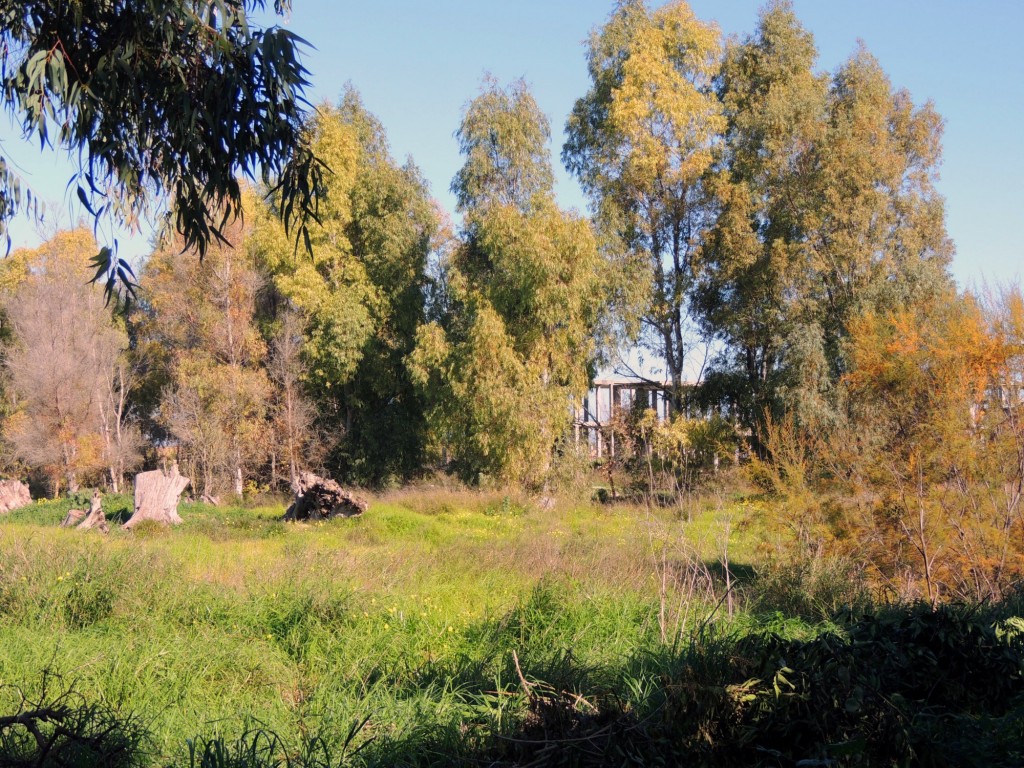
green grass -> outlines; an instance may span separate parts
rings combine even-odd
[[[403,492],[379,499],[362,518],[302,525],[280,523],[282,508],[213,508],[200,504],[182,504],[184,524],[173,530],[147,526],[132,535],[115,529],[109,536],[57,528],[70,503],[63,501],[37,503],[0,519],[0,679],[32,695],[48,669],[85,696],[140,715],[148,726],[158,760],[171,760],[197,734],[236,734],[257,723],[294,745],[314,733],[338,750],[353,721],[370,718],[356,739],[374,738],[374,745],[403,741],[429,721],[456,729],[465,721],[500,722],[520,687],[512,652],[529,679],[549,679],[571,660],[575,686],[615,685],[607,670],[659,643],[657,562],[653,551],[684,528],[668,511],[571,506],[543,512],[526,500],[500,495]],[[128,509],[131,499],[107,497],[107,515]],[[0,690],[0,711],[12,710],[18,689]]]
[[[744,638],[769,638],[811,648],[822,632],[845,633],[842,625],[820,620],[849,592],[839,572],[764,571],[758,560],[767,536],[763,507],[737,499],[699,504],[688,523],[667,509],[562,505],[547,511],[518,496],[408,489],[378,498],[364,517],[316,524],[282,524],[280,507],[243,508],[182,504],[183,525],[173,529],[147,525],[130,534],[115,528],[108,536],[58,528],[68,502],[42,502],[0,517],[0,716],[69,689],[107,716],[139,724],[146,737],[137,764],[214,766],[335,765],[559,764],[562,746],[583,766],[593,750],[636,761],[686,753],[715,764],[730,764],[687,729],[692,721],[717,734],[708,717],[720,710],[730,724],[749,716],[743,678],[730,681],[738,658],[755,658],[762,645],[743,646]],[[728,622],[717,560],[727,545],[731,568],[739,580],[736,618]],[[106,498],[107,513],[128,510],[129,498]],[[717,579],[702,591],[687,576],[696,572]],[[802,593],[821,581],[823,598],[817,603]],[[997,722],[1014,745],[1017,721]],[[771,698],[770,688],[749,695]]]

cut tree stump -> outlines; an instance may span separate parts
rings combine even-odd
[[[344,489],[335,481],[322,478],[310,472],[300,472],[295,500],[288,508],[283,518],[286,521],[324,520],[336,517],[350,517],[360,515],[368,509],[369,505],[367,501]]]
[[[122,527],[129,530],[144,520],[152,520],[165,524],[178,524],[182,522],[176,508],[182,491],[189,485],[190,480],[179,473],[177,464],[173,464],[169,470],[154,470],[140,473],[135,476],[134,487],[134,511],[132,516]]]
[[[75,527],[80,530],[86,530],[95,529],[105,533],[109,533],[109,526],[102,509],[101,496],[98,489],[94,491],[91,501],[90,511],[83,521]]]
[[[68,528],[71,527],[76,527],[86,516],[86,511],[81,509],[70,509],[64,519],[60,524],[60,527]]]
[[[31,498],[28,486],[17,480],[4,480],[0,482],[0,514],[4,514],[10,511],[27,505],[31,503]]]

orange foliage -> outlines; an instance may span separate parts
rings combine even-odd
[[[1020,421],[1024,378],[1024,301],[1016,289],[982,301],[970,295],[949,294],[884,315],[867,313],[851,322],[847,351],[850,369],[841,382],[848,396],[850,423],[833,450],[849,457],[851,444],[857,444],[848,478],[858,477],[860,498],[871,497],[869,514],[849,514],[843,523],[856,529],[858,550],[901,596],[922,595],[935,602],[946,597],[997,598],[1005,588],[1024,573],[1024,521],[1020,512],[1024,485],[1024,430]]]

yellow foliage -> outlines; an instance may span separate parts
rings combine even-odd
[[[623,66],[622,80],[613,97],[609,110],[609,127],[621,137],[623,170],[621,175],[630,187],[653,191],[661,185],[693,185],[713,162],[711,147],[715,138],[725,130],[725,119],[710,86],[717,69],[720,55],[720,35],[717,25],[700,22],[685,2],[677,1],[660,8],[632,37]]]

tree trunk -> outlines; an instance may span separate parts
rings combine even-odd
[[[101,496],[98,489],[94,491],[91,501],[90,511],[83,521],[76,526],[77,529],[82,530],[96,529],[104,533],[109,533],[109,526],[102,509]]]
[[[64,519],[59,526],[63,528],[75,527],[86,517],[86,511],[79,509],[70,509]]]
[[[122,527],[129,530],[143,520],[152,520],[165,524],[178,524],[182,521],[177,511],[178,500],[182,492],[189,484],[189,479],[181,475],[176,462],[171,465],[170,471],[154,470],[136,474],[134,486],[134,514]]]
[[[4,514],[10,511],[27,505],[31,503],[31,499],[28,486],[21,482],[16,480],[5,480],[0,482],[0,514]]]
[[[283,519],[288,521],[321,520],[340,516],[347,517],[360,515],[367,510],[369,505],[367,501],[343,489],[334,481],[322,478],[310,472],[300,472],[295,501],[289,507]]]

